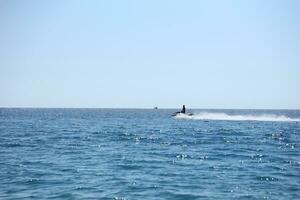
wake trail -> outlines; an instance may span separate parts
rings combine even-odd
[[[291,118],[284,115],[267,114],[247,115],[237,115],[224,113],[218,112],[220,113],[212,112],[200,112],[190,116],[183,114],[179,114],[174,118],[178,119],[197,120],[215,120],[234,121],[275,121],[282,122],[280,121],[287,122],[299,122],[300,118]]]

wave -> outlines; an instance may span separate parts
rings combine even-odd
[[[179,114],[174,117],[177,119],[197,120],[213,120],[242,121],[285,121],[287,122],[300,121],[300,118],[291,118],[284,115],[267,114],[251,115],[233,115],[224,113],[208,112],[200,112],[190,116],[183,114]]]

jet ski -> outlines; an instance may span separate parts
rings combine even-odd
[[[186,112],[185,105],[183,105],[182,110],[174,113],[173,112],[172,116],[183,115],[192,116],[193,114],[194,113],[190,113]]]
[[[192,116],[195,114],[191,113],[184,113],[180,112],[176,112],[172,114],[172,116],[183,115]]]

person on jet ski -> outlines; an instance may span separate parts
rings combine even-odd
[[[185,114],[186,112],[185,105],[183,105],[183,107],[181,111],[179,112]]]

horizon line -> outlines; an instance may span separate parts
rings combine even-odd
[[[156,110],[155,107],[111,107],[42,107],[36,106],[38,107],[32,106],[0,106],[0,109],[129,109],[152,110]],[[196,110],[300,110],[300,108],[200,108],[190,107],[187,109]],[[157,110],[170,109],[181,109],[181,107],[174,108],[168,107],[157,107]]]

